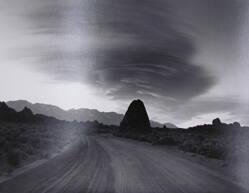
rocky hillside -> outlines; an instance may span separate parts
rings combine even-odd
[[[49,158],[51,156],[60,151],[66,146],[75,142],[82,136],[87,129],[95,125],[90,125],[93,123],[83,123],[63,121],[50,117],[44,115],[34,114],[31,110],[26,107],[19,112],[15,111],[15,110],[8,107],[4,102],[0,102],[0,175],[6,172],[10,172],[13,168],[18,167],[39,159]]]

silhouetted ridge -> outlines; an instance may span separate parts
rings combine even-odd
[[[17,112],[13,109],[8,107],[5,102],[0,102],[0,113],[6,113],[4,114],[9,113],[15,113]]]
[[[2,102],[0,102],[0,121],[15,122],[20,122],[39,123],[45,123],[58,122],[58,120],[52,117],[50,117],[43,115],[39,115],[41,114],[34,115],[32,111],[29,108],[25,107],[22,111],[18,112],[17,112],[13,109],[7,106],[6,103]]]
[[[10,108],[5,104],[7,103],[1,102],[0,103],[0,120],[5,120],[9,121],[10,120],[14,120],[17,115],[17,112],[14,110]]]
[[[146,133],[151,132],[151,128],[149,118],[145,107],[143,102],[140,100],[134,100],[129,106],[127,112],[126,112],[124,117],[120,124],[120,132],[129,132],[142,133]]]
[[[64,110],[56,106],[52,105],[45,104],[39,103],[34,103],[34,104],[24,100],[19,100],[15,101],[10,101],[6,103],[8,107],[12,108],[18,112],[22,110],[26,107],[30,109],[35,114],[40,114],[52,117],[55,117],[56,119],[68,121],[73,121],[75,120],[79,122],[84,121],[82,122],[91,121],[95,121],[95,120],[106,125],[120,125],[120,123],[124,117],[124,115],[122,114],[117,113],[113,112],[101,112],[95,109],[90,109],[84,108],[76,109]],[[162,124],[158,122],[152,121],[150,122],[152,127],[163,127],[163,124]],[[171,126],[168,127],[171,128]]]

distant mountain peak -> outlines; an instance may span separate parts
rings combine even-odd
[[[34,104],[26,100],[17,100],[15,101],[9,101],[6,103],[20,103],[28,105],[30,105]]]
[[[6,104],[10,107],[14,109],[19,112],[20,111],[22,111],[25,107],[30,108],[33,104],[28,101],[24,100],[17,100],[15,101],[8,101]]]

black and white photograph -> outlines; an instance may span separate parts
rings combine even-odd
[[[7,0],[0,0],[0,193],[249,193],[249,0]]]

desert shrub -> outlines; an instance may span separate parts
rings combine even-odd
[[[21,154],[19,150],[14,149],[7,152],[7,158],[8,164],[15,167],[19,165],[21,160]]]
[[[41,145],[44,147],[49,147],[53,146],[53,143],[55,145],[56,144],[56,140],[48,138],[44,138],[42,139],[41,140]]]
[[[35,148],[39,148],[40,146],[40,139],[36,137],[34,137],[30,139],[30,144]]]
[[[144,137],[144,141],[149,142],[153,143],[151,144],[156,144],[159,139],[159,136],[153,133],[151,134],[145,135]]]
[[[179,149],[183,150],[184,151],[191,152],[206,156],[206,157],[220,159],[225,159],[226,153],[226,146],[222,144],[221,140],[219,141],[215,141],[211,139],[201,140],[199,140],[199,141],[194,138],[185,138],[185,140],[183,143],[179,145]],[[199,136],[198,137],[199,139]]]
[[[0,148],[1,150],[4,146],[6,142],[5,138],[1,136],[0,137]]]
[[[18,142],[19,141],[21,143],[26,144],[27,143],[29,139],[28,140],[28,136],[24,135],[23,135],[19,136]]]
[[[212,146],[211,146],[207,155],[208,157],[212,158],[221,159],[225,159],[226,157],[226,153],[227,155],[226,150],[226,148],[220,145],[214,145]]]
[[[40,157],[43,159],[47,159],[51,156],[50,155],[47,151],[43,151],[40,153]]]
[[[166,137],[162,137],[158,140],[157,144],[162,145],[168,145],[172,146],[177,145],[177,143],[176,139],[172,136],[164,136]]]
[[[36,152],[35,151],[33,147],[34,146],[28,145],[27,145],[25,149],[25,151],[28,155],[32,155]]]
[[[184,150],[182,151],[192,152],[196,152],[197,150],[197,146],[196,142],[195,144],[193,140],[189,140],[185,139],[183,143],[179,145],[179,149]]]
[[[13,144],[9,141],[6,140],[6,141],[3,147],[4,152],[6,152],[6,153],[10,151],[12,148],[13,150]]]
[[[22,151],[20,151],[20,159],[22,160],[26,160],[29,156],[26,152]]]

